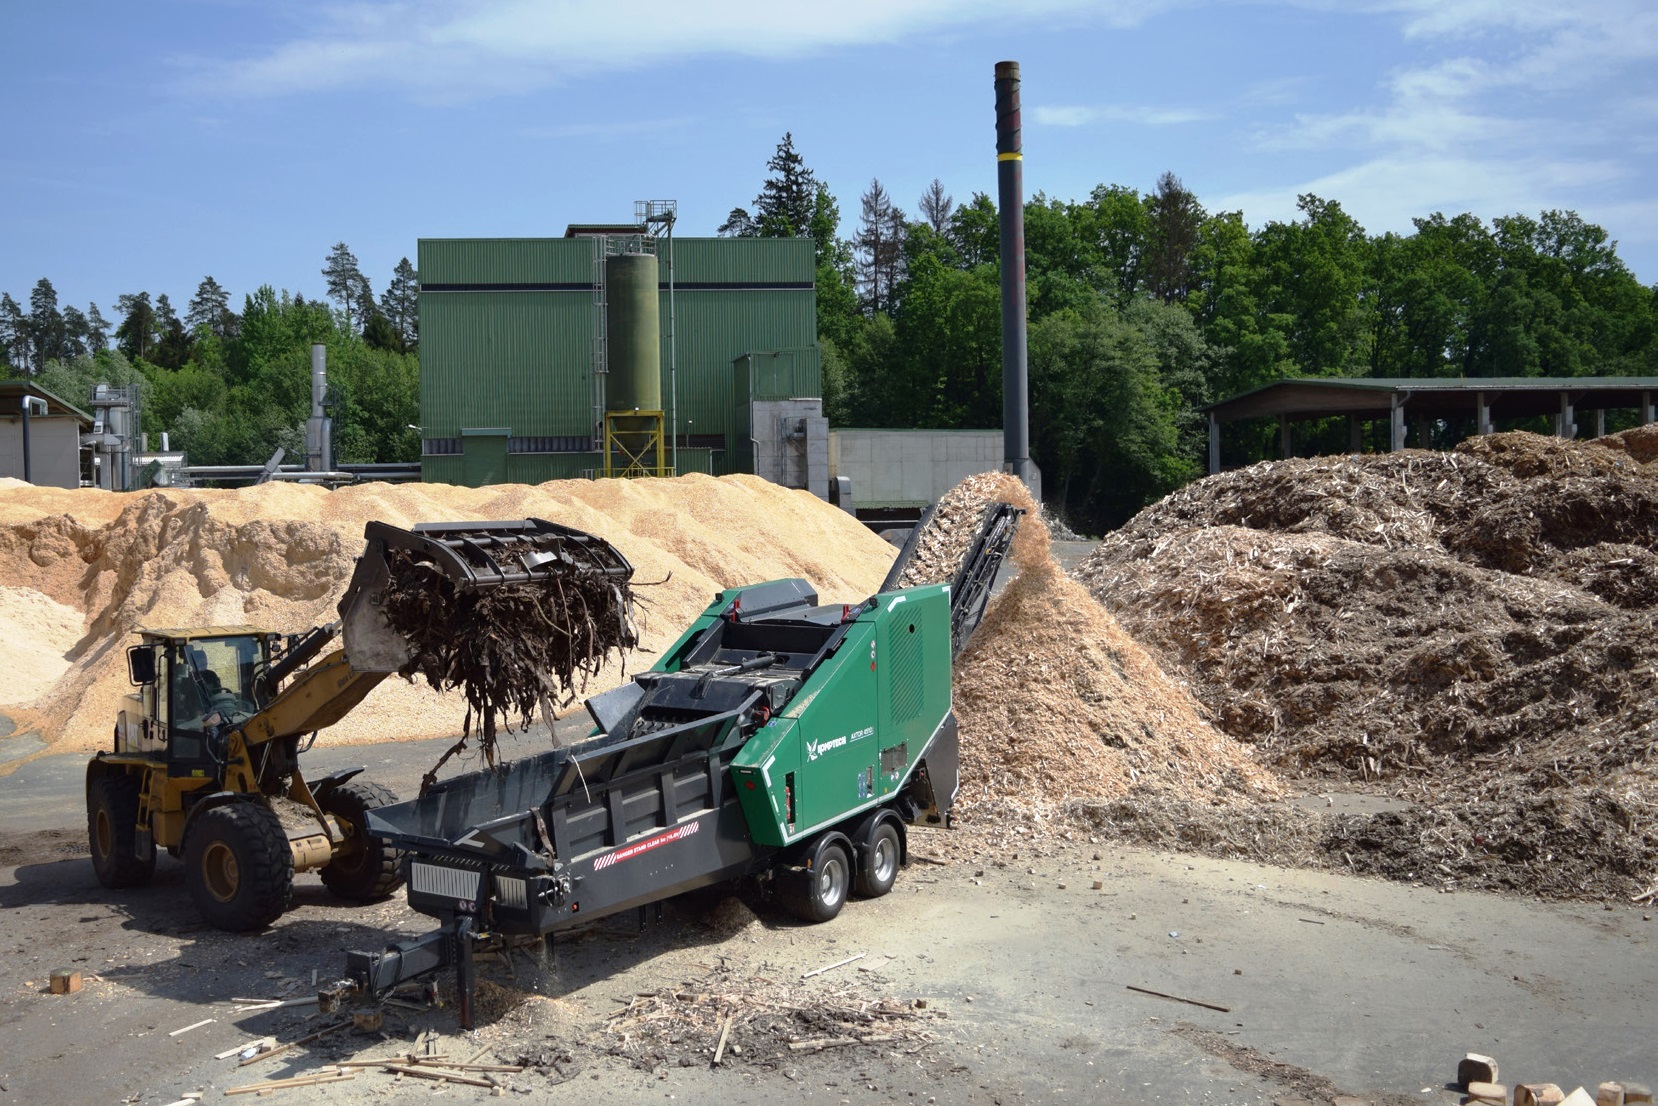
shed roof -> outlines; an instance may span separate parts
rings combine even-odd
[[[1285,416],[1296,420],[1348,415],[1370,418],[1387,418],[1397,400],[1413,416],[1437,417],[1472,414],[1479,395],[1483,394],[1493,418],[1514,418],[1559,413],[1562,394],[1578,409],[1637,408],[1658,398],[1658,377],[1495,377],[1487,378],[1300,378],[1281,380],[1210,405],[1204,409],[1222,423],[1264,416]]]
[[[83,410],[29,381],[19,380],[0,381],[0,416],[20,416],[23,397],[28,396],[46,401],[48,416],[72,416],[89,428],[94,422],[93,417]]]

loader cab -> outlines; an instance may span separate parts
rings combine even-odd
[[[268,664],[271,635],[246,627],[224,627],[190,631],[143,631],[143,643],[129,648],[129,675],[139,689],[144,718],[143,737],[149,751],[164,752],[169,776],[213,779],[223,752],[212,745],[221,728],[238,725],[260,709],[255,676]]]

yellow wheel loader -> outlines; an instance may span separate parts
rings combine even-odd
[[[247,626],[144,630],[128,652],[129,678],[138,691],[127,696],[114,729],[113,748],[90,759],[86,778],[89,842],[97,878],[110,889],[143,885],[152,879],[158,848],[184,860],[188,890],[206,922],[225,930],[252,930],[269,924],[289,907],[294,873],[318,870],[326,887],[347,900],[370,901],[385,897],[401,885],[396,852],[366,832],[367,811],[398,801],[388,789],[357,779],[359,768],[308,781],[300,769],[302,741],[340,720],[390,673],[414,670],[411,643],[387,622],[382,609],[392,555],[419,562],[427,577],[462,592],[526,583],[559,591],[560,581],[575,573],[597,573],[624,581],[633,571],[621,554],[601,539],[541,519],[502,523],[422,524],[409,531],[371,521],[351,582],[339,604],[340,620],[294,636]]]

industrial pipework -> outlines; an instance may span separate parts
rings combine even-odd
[[[1020,71],[1018,62],[1004,61],[995,65],[999,219],[1000,233],[1002,345],[1004,408],[1004,469],[1030,485],[1025,248],[1022,203],[1022,152],[1020,106]]]

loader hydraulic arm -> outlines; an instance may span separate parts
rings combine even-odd
[[[345,648],[339,648],[293,675],[287,687],[240,726],[248,747],[328,728],[354,709],[390,672],[358,672],[348,661]]]

